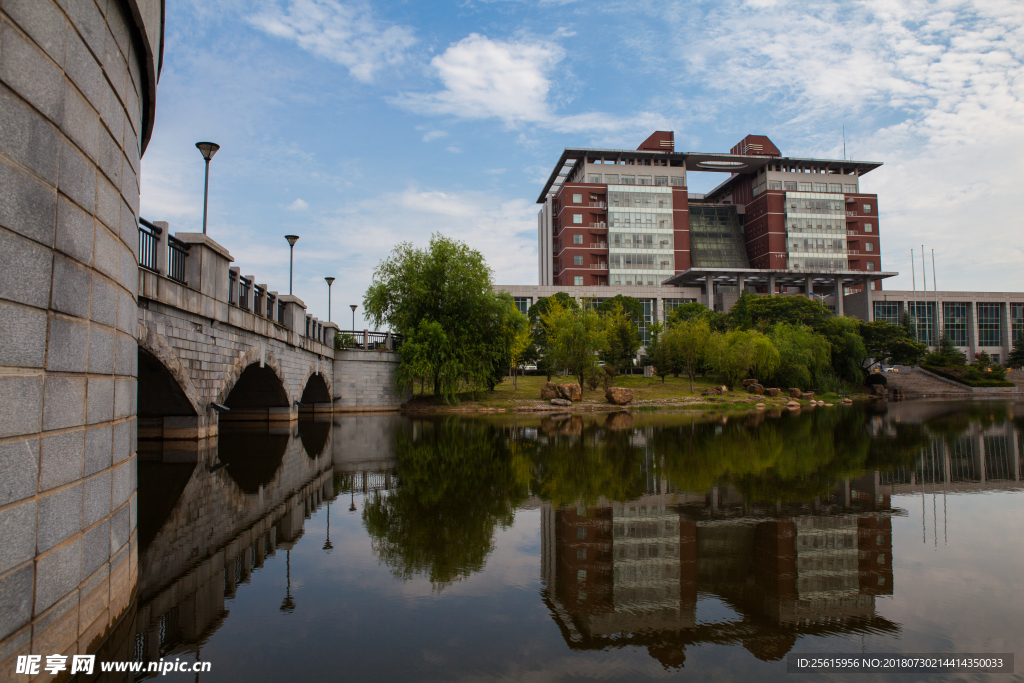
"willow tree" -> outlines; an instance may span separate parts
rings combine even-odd
[[[365,310],[376,328],[386,325],[404,337],[398,378],[404,385],[423,378],[432,384],[434,394],[449,402],[457,401],[456,393],[464,384],[472,387],[493,386],[502,379],[509,366],[510,347],[507,331],[514,328],[508,320],[516,311],[508,293],[495,293],[492,288],[492,273],[479,252],[458,241],[434,233],[427,249],[416,249],[409,243],[401,243],[377,267],[363,301]]]
[[[752,370],[766,376],[771,374],[779,364],[780,358],[779,354],[769,338],[759,332],[734,330],[723,333],[717,333],[712,336],[709,346],[709,357],[711,364],[719,374],[724,384],[730,388],[742,379]]]

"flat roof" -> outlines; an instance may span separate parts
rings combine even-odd
[[[737,155],[724,153],[680,152],[578,148],[566,148],[558,161],[540,193],[537,203],[541,204],[545,202],[549,194],[557,192],[582,158],[591,157],[611,160],[664,159],[682,161],[682,167],[689,171],[733,173],[752,173],[769,164],[783,164],[797,168],[819,168],[849,171],[856,171],[858,175],[863,175],[883,165],[881,162],[845,160]]]

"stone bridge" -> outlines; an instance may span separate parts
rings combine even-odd
[[[138,436],[182,439],[205,438],[216,434],[219,420],[262,419],[285,422],[297,419],[300,412],[321,413],[398,409],[405,397],[395,386],[396,341],[388,334],[362,332],[357,336],[361,349],[335,350],[333,342],[338,325],[312,317],[299,297],[279,294],[233,266],[229,251],[204,234],[191,233],[170,234],[168,223],[140,223],[140,252],[138,274]]]

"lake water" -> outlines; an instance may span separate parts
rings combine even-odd
[[[284,428],[226,423],[211,444],[139,443],[139,584],[128,658],[211,662],[208,673],[167,674],[167,680],[238,681],[351,680],[637,681],[694,675],[715,680],[785,680],[788,653],[1024,653],[1024,491],[1022,487],[1024,404],[915,401],[877,407],[823,408],[797,414],[702,419],[688,414],[646,413],[411,419],[394,414],[341,417]],[[966,680],[985,674],[905,674],[905,680]],[[893,677],[866,673],[859,680]]]

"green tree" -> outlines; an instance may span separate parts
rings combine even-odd
[[[710,318],[713,312],[701,303],[695,302],[688,302],[675,307],[670,313],[666,322],[667,326],[673,326],[677,324],[699,318]]]
[[[400,351],[399,380],[409,382],[424,376],[432,383],[434,394],[449,402],[457,401],[456,393],[465,382],[474,387],[486,385],[491,386],[502,377],[507,366],[508,341],[502,334],[511,298],[492,291],[491,272],[480,253],[457,241],[434,234],[427,249],[416,249],[409,243],[401,243],[375,269],[373,280],[364,297],[364,307],[375,327],[386,325],[407,338]]]
[[[586,307],[564,307],[557,301],[551,301],[547,313],[540,316],[540,323],[546,335],[547,345],[546,356],[551,370],[564,368],[578,378],[582,393],[586,375],[597,366],[598,354],[608,348],[607,336],[601,316],[593,309]]]
[[[697,372],[708,359],[712,336],[712,332],[707,318],[698,318],[677,325],[665,334],[665,342],[669,346],[673,372],[677,376],[680,369],[686,373],[690,383],[690,393],[694,392],[694,379]]]
[[[892,357],[892,345],[898,341],[906,341],[910,339],[906,328],[901,325],[894,325],[886,321],[874,321],[870,322],[861,322],[859,331],[864,343],[868,356],[878,363],[883,363]]]
[[[734,330],[729,332],[713,334],[709,347],[709,355],[712,366],[719,374],[724,384],[730,388],[746,376],[752,369],[763,375],[770,375],[779,364],[779,353],[767,336],[755,331]]]
[[[890,344],[888,359],[894,364],[913,366],[919,365],[927,352],[927,345],[905,338],[896,340]]]
[[[633,367],[633,362],[642,342],[636,322],[625,310],[620,302],[615,302],[611,307],[604,310],[598,309],[602,316],[604,326],[607,336],[607,350],[603,353],[604,361],[621,371]]]
[[[817,386],[824,372],[831,366],[831,346],[826,338],[816,333],[809,326],[780,323],[770,328],[769,337],[779,353],[779,365],[769,377],[775,386],[808,388]]]
[[[835,317],[833,313],[818,300],[802,296],[759,296],[743,293],[728,313],[733,329],[753,329],[764,330],[774,324],[783,323],[794,325],[805,325],[816,331],[821,331],[827,321]]]
[[[541,316],[547,314],[552,303],[557,302],[564,308],[579,308],[578,302],[566,292],[559,292],[549,297],[540,297],[529,307],[527,315],[533,328],[533,345],[537,362],[538,370],[546,375],[549,381],[553,374],[561,370],[552,366],[547,354],[547,337],[543,327],[539,323]]]
[[[860,334],[861,322],[855,318],[843,317],[832,317],[824,320],[820,327],[812,329],[826,338],[831,346],[831,364],[835,375],[843,381],[852,384],[859,384],[863,378],[863,367],[868,354],[863,339]]]
[[[1024,368],[1024,334],[1019,334],[1013,345],[1010,355],[1008,356],[1006,365],[1010,368]]]
[[[936,352],[928,353],[925,357],[923,362],[928,365],[933,365],[943,367],[953,367],[966,365],[967,361],[966,355],[956,346],[951,338],[944,332],[940,338]]]
[[[598,312],[607,315],[619,308],[634,324],[639,325],[643,318],[643,305],[638,299],[620,294],[602,301],[597,307]]]
[[[549,297],[540,297],[528,309],[527,315],[531,322],[535,324],[539,322],[541,316],[548,313],[550,305],[554,302],[558,302],[563,308],[575,308],[579,307],[578,302],[566,292],[559,292]]]
[[[503,333],[504,338],[509,339],[510,373],[513,378],[514,387],[518,388],[517,380],[519,372],[519,367],[525,360],[533,339],[528,318],[520,313],[517,309],[513,309],[506,322],[507,328]]]

